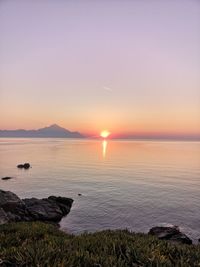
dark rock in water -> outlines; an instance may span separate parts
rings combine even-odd
[[[178,227],[176,226],[168,227],[164,227],[160,226],[162,227],[155,227],[151,228],[148,234],[157,236],[160,239],[167,240],[171,242],[186,244],[192,244],[192,240],[180,231]]]
[[[61,220],[63,216],[67,215],[70,211],[73,201],[72,199],[61,197],[50,196],[49,198],[39,199],[34,198],[28,199],[23,199],[23,200],[30,215],[34,220],[47,221],[57,222]]]
[[[64,215],[58,205],[54,202],[47,201],[49,200],[47,199],[42,199],[42,200],[34,198],[30,198],[32,199],[25,199],[23,200],[29,213],[30,217],[34,220],[46,221],[50,221],[57,222],[61,220]]]
[[[62,197],[50,196],[49,198],[48,196],[48,201],[54,202],[58,205],[61,210],[63,214],[67,215],[70,211],[73,201],[71,198]]]
[[[30,168],[30,164],[29,163],[25,163],[24,165],[24,169],[29,169]]]
[[[25,164],[21,164],[17,165],[17,168],[21,168],[20,169],[24,168],[25,169],[29,169],[30,168],[30,164],[28,163],[23,163]]]
[[[8,180],[14,178],[12,177],[7,176],[0,179],[4,180]]]
[[[18,167],[16,168],[24,168],[24,164],[20,164],[16,166]]]
[[[80,194],[79,192],[78,196],[82,196],[81,192]]]
[[[69,198],[52,196],[48,198],[40,199],[35,198],[25,199],[21,200],[18,196],[11,192],[7,191],[0,190],[0,224],[9,222],[24,221],[34,221],[38,220],[41,221],[54,222],[58,222],[65,216],[69,213],[73,202],[73,200]]]

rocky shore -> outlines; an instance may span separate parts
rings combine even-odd
[[[4,191],[0,189],[0,225],[12,222],[19,222],[23,221],[25,222],[36,221],[40,221],[53,223],[57,223],[65,216],[69,213],[73,202],[71,198],[51,196],[47,198],[40,199],[34,198],[30,198],[20,199],[17,195],[12,192],[8,191]],[[180,230],[177,226],[165,227],[157,226],[150,229],[148,234],[158,237],[160,239],[167,240],[173,243],[192,244],[192,240],[187,236],[183,233]]]
[[[17,195],[12,192],[8,191],[4,191],[0,189],[0,225],[5,223],[25,221],[42,221],[58,223],[61,219],[69,213],[73,202],[71,198],[51,196],[47,198],[40,199],[34,198],[30,198],[20,199]]]
[[[188,245],[192,244],[192,241],[188,236],[181,232],[178,226],[165,227],[161,226],[157,226],[152,228],[151,228],[148,234],[151,235],[155,236],[162,240],[167,240],[173,243],[190,244]]]

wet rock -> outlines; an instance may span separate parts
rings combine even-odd
[[[7,176],[0,179],[4,180],[8,180],[14,178],[12,177]]]
[[[29,169],[30,168],[30,164],[28,163],[23,163],[25,164],[21,164],[17,165],[17,168],[21,168],[20,169],[24,168],[25,169]]]
[[[0,224],[9,222],[24,221],[37,221],[58,222],[65,216],[69,213],[73,202],[73,200],[69,198],[52,196],[48,198],[41,199],[33,198],[20,199],[18,196],[11,192],[7,191],[0,190]]]
[[[18,167],[16,168],[20,168],[20,169],[24,168],[24,164],[20,164],[16,166]]]
[[[148,234],[156,236],[160,239],[167,240],[171,242],[185,244],[192,244],[192,240],[183,233],[181,232],[177,226],[168,227],[164,227],[160,226],[161,227],[155,227],[151,228]]]
[[[29,163],[25,163],[24,165],[24,169],[29,169],[30,168],[30,164]]]

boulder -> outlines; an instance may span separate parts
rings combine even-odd
[[[13,178],[14,177],[5,176],[7,177],[3,177],[0,179],[4,180],[8,180]]]
[[[28,163],[23,163],[25,164],[21,164],[17,165],[17,168],[21,168],[20,169],[24,168],[25,169],[29,169],[30,168],[30,164]]]
[[[73,201],[71,198],[62,197],[50,196],[49,198],[48,196],[48,201],[55,202],[56,204],[57,205],[58,205],[64,215],[67,215],[70,211]]]
[[[24,168],[24,164],[20,164],[16,166],[18,167],[16,168],[20,168],[20,169]]]
[[[24,201],[26,205],[26,207],[30,215],[33,220],[57,222],[61,220],[63,216],[63,214],[59,206],[54,202],[48,201],[48,199],[42,199],[42,200],[34,198],[30,198],[32,199],[24,199]]]
[[[30,168],[30,164],[28,163],[24,163],[24,169],[29,169]]]
[[[2,208],[6,214],[9,221],[21,221],[23,217],[27,214],[26,208],[24,202],[15,194],[9,191],[6,191],[0,190],[0,208]]]
[[[9,191],[5,191],[0,189],[0,208],[2,208],[6,211],[11,211],[16,208],[20,206],[24,205],[23,201],[15,194],[14,193]]]
[[[160,239],[167,240],[171,242],[185,244],[192,244],[192,240],[183,233],[180,231],[179,227],[175,226],[170,227],[158,226],[156,227],[151,228],[148,234],[156,236]]]
[[[9,220],[5,212],[1,207],[0,209],[0,225],[3,224],[10,222],[9,221]]]
[[[11,192],[7,191],[0,190],[0,224],[9,222],[24,221],[41,221],[54,222],[58,223],[61,219],[69,213],[73,202],[73,200],[69,198],[52,196],[48,198],[41,199],[33,198],[28,199],[28,198],[21,200],[18,196]]]

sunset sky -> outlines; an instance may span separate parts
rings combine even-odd
[[[0,129],[10,129],[23,128],[28,129],[39,128],[56,123],[68,129],[92,135],[106,129],[115,134],[131,134],[200,135],[200,1],[196,0],[142,0],[128,0],[88,1],[84,0],[74,1],[51,0],[47,1],[25,1],[0,0]]]

